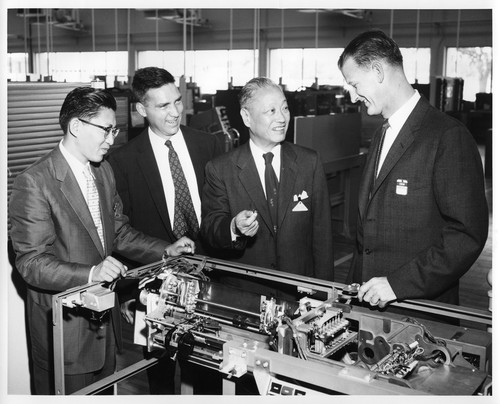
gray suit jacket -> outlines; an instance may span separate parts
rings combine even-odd
[[[329,197],[324,172],[319,156],[315,151],[285,142],[282,146],[278,207],[278,232],[274,234],[266,199],[248,143],[208,163],[206,169],[206,182],[203,190],[201,235],[213,247],[219,249],[224,258],[247,264],[333,281],[333,249]],[[235,245],[231,240],[230,223],[232,218],[245,209],[258,210],[259,230],[255,236]],[[309,197],[301,199],[306,210],[297,210],[298,201],[294,201],[294,196],[300,196],[305,191]]]
[[[52,369],[52,330],[51,315],[53,294],[87,283],[91,267],[98,264],[114,250],[137,261],[148,263],[160,259],[168,243],[145,235],[131,228],[126,216],[122,214],[122,203],[116,191],[113,173],[108,162],[92,166],[100,199],[100,206],[106,247],[101,246],[98,234],[83,195],[71,170],[58,147],[57,147],[17,177],[14,183],[9,206],[10,219],[12,225],[10,234],[16,255],[16,267],[28,285],[28,320],[32,346],[33,359],[41,368]],[[67,374],[78,374],[94,371],[103,367],[106,332],[114,332],[111,326],[100,329],[81,313],[72,313],[65,317],[64,332],[65,370]],[[112,315],[115,332],[119,331],[119,315],[116,308]]]
[[[400,131],[381,168],[369,200],[369,195],[375,162],[375,148],[380,137],[380,130],[375,134],[360,185],[357,239],[357,248],[347,282],[364,282],[375,276],[386,276],[398,299],[421,298],[432,299],[458,304],[458,279],[470,268],[481,252],[488,235],[488,209],[485,196],[483,170],[476,143],[470,134],[461,123],[434,108],[422,97]]]

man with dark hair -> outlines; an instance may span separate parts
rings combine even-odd
[[[333,281],[333,248],[329,199],[325,176],[319,156],[317,152],[284,141],[290,118],[287,102],[281,87],[266,78],[254,78],[247,83],[239,94],[242,120],[249,129],[250,138],[249,142],[227,154],[213,160],[206,166],[206,178],[202,200],[202,224],[201,233],[204,239],[225,258],[247,264]],[[276,289],[267,284],[240,282],[236,279],[227,279],[228,283],[262,294],[272,293],[287,300],[296,297],[293,291]]]
[[[172,243],[148,236],[132,228],[122,210],[122,203],[116,191],[113,173],[109,164],[103,160],[119,131],[116,127],[116,101],[109,92],[88,87],[79,87],[68,93],[60,112],[60,125],[65,135],[57,147],[15,178],[9,206],[11,226],[10,234],[16,255],[16,267],[28,286],[27,307],[35,390],[35,394],[54,394],[52,338],[52,296],[56,293],[92,282],[111,282],[125,275],[127,268],[119,261],[110,255],[112,251],[120,252],[124,256],[146,264],[160,259],[164,253],[173,256],[194,251],[194,243],[186,237]],[[83,311],[69,313],[64,319],[65,389],[68,394],[113,373],[115,369],[115,347],[121,345],[119,312],[116,308],[97,321]]]
[[[124,210],[133,226],[147,234],[172,242],[186,236],[195,241],[197,253],[204,253],[204,248],[198,236],[201,213],[200,193],[204,182],[204,169],[207,162],[222,152],[222,147],[215,136],[181,125],[183,106],[181,95],[175,84],[174,77],[165,69],[154,67],[138,69],[132,80],[132,90],[137,102],[137,112],[148,120],[148,127],[138,136],[109,155],[109,161],[114,170],[118,192],[123,200]],[[174,392],[173,377],[166,377],[167,373],[172,375],[176,364],[167,358],[148,370],[151,394],[170,394]],[[145,326],[144,320],[136,317],[136,326]],[[128,317],[132,322],[132,312]],[[142,309],[135,314],[140,316]]]
[[[181,125],[183,106],[181,95],[175,84],[174,77],[165,69],[154,67],[147,67],[137,71],[133,78],[132,85],[133,94],[137,100],[137,112],[147,119],[148,126],[141,134],[110,154],[108,160],[112,166],[115,174],[118,192],[122,198],[124,206],[124,213],[128,215],[132,225],[145,233],[172,242],[185,235],[196,241],[198,253],[203,252],[203,247],[198,237],[201,209],[200,195],[204,180],[204,169],[207,162],[222,151],[222,147],[215,136]],[[180,166],[184,185],[180,191],[176,179],[179,168],[174,166],[173,155]],[[186,197],[184,202],[177,199],[184,193]]]
[[[488,232],[488,211],[484,189],[484,180],[481,159],[474,139],[461,123],[433,107],[407,81],[403,68],[403,59],[397,44],[383,32],[376,30],[362,33],[349,43],[339,58],[338,65],[346,81],[352,102],[360,101],[364,103],[369,115],[382,115],[387,122],[374,134],[360,186],[357,237],[357,245],[347,282],[361,283],[358,300],[368,302],[373,306],[383,307],[393,301],[415,298],[433,299],[458,305],[458,280],[471,266],[482,251]]]

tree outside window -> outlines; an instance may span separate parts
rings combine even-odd
[[[477,93],[491,93],[492,79],[492,47],[465,47],[463,48],[447,48],[446,69],[446,76],[451,77],[459,77],[464,79],[463,100],[475,102]]]

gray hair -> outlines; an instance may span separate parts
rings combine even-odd
[[[282,88],[270,79],[265,77],[258,77],[254,78],[247,82],[240,92],[238,96],[239,103],[241,108],[246,108],[253,98],[255,94],[259,89],[266,88],[275,88],[282,92],[283,92]]]

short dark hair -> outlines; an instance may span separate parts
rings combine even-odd
[[[360,34],[351,41],[345,48],[338,61],[338,66],[341,70],[348,57],[352,57],[357,65],[366,67],[370,65],[374,60],[385,59],[388,64],[403,67],[403,58],[399,48],[395,41],[389,37],[381,30],[370,30]]]
[[[101,108],[107,108],[116,111],[117,106],[116,101],[112,94],[106,90],[89,87],[77,87],[68,93],[62,105],[59,116],[59,123],[64,133],[67,132],[69,122],[73,117],[90,119],[97,115]]]
[[[265,77],[256,77],[247,82],[239,93],[238,98],[241,108],[246,107],[250,102],[257,91],[262,88],[275,88],[283,92],[282,88],[270,79]]]
[[[145,67],[137,70],[132,81],[132,92],[137,101],[143,102],[146,94],[149,89],[158,88],[171,83],[176,83],[173,75],[163,68],[153,67]]]

